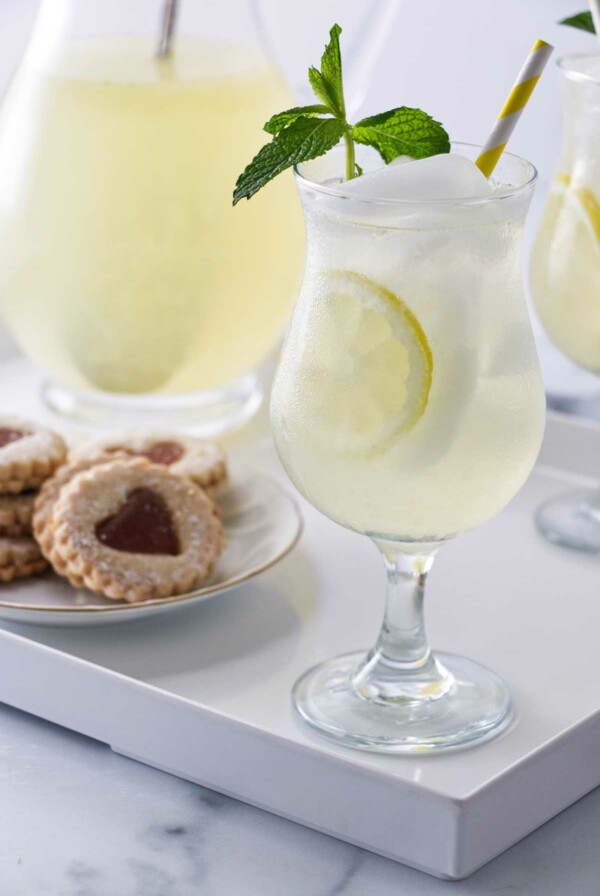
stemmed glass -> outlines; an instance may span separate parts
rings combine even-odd
[[[563,145],[558,169],[553,182],[541,226],[533,249],[531,267],[531,286],[535,306],[544,328],[557,347],[579,366],[596,374],[600,372],[600,56],[596,53],[567,55],[557,62],[562,76],[564,121]],[[535,519],[542,534],[552,542],[591,553],[600,553],[600,489],[559,495],[539,508]]]
[[[441,750],[478,742],[499,732],[510,718],[510,697],[497,675],[469,659],[431,651],[425,635],[423,604],[426,581],[439,546],[497,513],[521,487],[537,457],[544,426],[544,392],[521,283],[520,246],[524,221],[536,179],[535,169],[523,159],[505,154],[494,175],[496,187],[489,197],[463,200],[417,201],[356,199],[335,174],[344,171],[342,158],[336,149],[326,160],[303,164],[296,174],[305,217],[307,248],[303,283],[274,384],[270,416],[277,450],[290,477],[309,502],[334,521],[370,537],[381,552],[387,572],[387,603],[380,635],[374,648],[330,659],[305,673],[293,690],[294,706],[308,724],[331,738],[359,749],[396,753]],[[453,149],[474,159],[478,148],[457,144]],[[368,167],[368,153],[358,161]]]

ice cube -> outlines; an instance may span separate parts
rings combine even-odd
[[[420,160],[402,161],[396,160],[390,164],[369,172],[343,184],[344,192],[353,197],[379,199],[395,199],[415,201],[429,201],[486,197],[491,195],[493,189],[487,179],[472,161],[465,157],[457,154],[441,154]]]

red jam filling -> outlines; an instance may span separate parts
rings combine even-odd
[[[179,541],[170,512],[162,496],[147,488],[139,488],[130,492],[125,502],[115,514],[98,523],[95,530],[97,539],[104,545],[116,551],[138,554],[178,555],[180,551]]]

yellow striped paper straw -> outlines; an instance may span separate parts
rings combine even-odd
[[[590,7],[593,21],[597,37],[600,41],[600,0],[589,0]]]
[[[475,163],[487,178],[491,175],[543,71],[554,49],[551,45],[542,40],[536,40],[521,71],[501,110],[493,129],[488,139]]]

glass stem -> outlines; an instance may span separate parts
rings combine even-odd
[[[423,607],[427,576],[434,559],[434,552],[411,554],[390,551],[378,544],[383,556],[387,573],[387,597],[383,623],[377,642],[355,675],[354,686],[361,697],[379,702],[419,702],[437,699],[447,693],[453,683],[452,675],[435,659],[428,645],[425,630]]]

